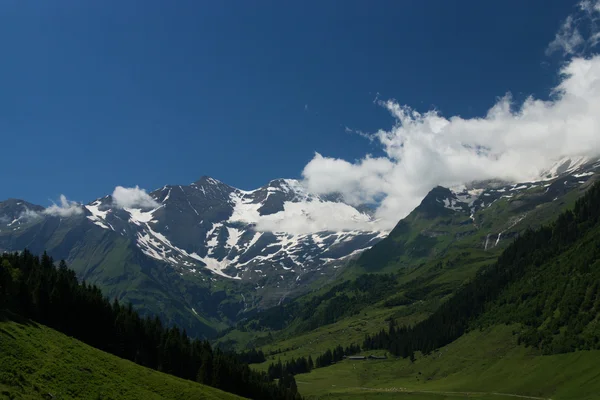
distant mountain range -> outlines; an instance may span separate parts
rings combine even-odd
[[[232,320],[239,311],[260,306],[265,307],[276,303],[305,282],[335,271],[345,259],[370,247],[386,236],[386,232],[375,229],[368,207],[356,208],[343,202],[340,196],[319,196],[309,193],[297,180],[277,179],[256,190],[246,191],[234,188],[210,177],[203,177],[190,185],[168,185],[149,194],[147,199],[122,204],[110,194],[63,215],[22,200],[11,199],[0,203],[0,251],[17,251],[27,247],[34,252],[48,251],[56,259],[65,259],[78,273],[81,278],[97,283],[110,295],[124,298],[149,311],[161,313],[169,321],[172,307],[192,315],[188,326],[193,330],[194,320],[198,318],[208,325],[213,324],[204,320],[207,316],[218,322]],[[304,222],[317,222],[321,212],[327,212],[345,221],[354,221],[360,229],[334,231],[325,230],[288,233],[276,231],[279,224],[297,216]],[[256,225],[264,222],[273,227],[273,231],[259,231]],[[172,305],[160,305],[162,296]],[[218,306],[223,300],[228,304],[221,311]],[[159,302],[151,300],[160,291]]]
[[[203,177],[189,185],[167,185],[140,198],[124,202],[107,195],[86,205],[66,204],[70,209],[59,211],[12,198],[0,203],[0,251],[18,251],[28,247],[34,254],[46,251],[56,259],[65,259],[81,279],[98,284],[108,296],[130,301],[141,311],[159,315],[166,321],[177,323],[191,333],[210,336],[254,310],[263,309],[305,292],[325,279],[330,280],[344,271],[347,261],[376,246],[361,257],[357,265],[369,271],[397,268],[399,260],[409,264],[449,246],[448,231],[456,238],[473,237],[472,246],[486,250],[515,235],[527,221],[526,216],[540,204],[550,202],[586,184],[598,171],[600,164],[597,160],[566,158],[558,162],[535,181],[517,184],[498,181],[478,182],[452,188],[435,187],[405,220],[401,221],[387,238],[389,232],[379,229],[370,207],[349,205],[338,195],[319,196],[309,192],[298,180],[277,179],[251,192],[237,189],[210,177]],[[492,206],[508,200],[512,202],[504,220],[490,222],[493,216],[485,211],[500,209]],[[323,216],[337,220],[341,229],[327,229]]]

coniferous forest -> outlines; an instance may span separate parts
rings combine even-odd
[[[545,354],[551,354],[600,348],[600,329],[596,322],[600,316],[600,184],[596,184],[576,203],[573,209],[560,214],[554,223],[536,230],[528,230],[511,244],[498,259],[496,263],[484,269],[428,318],[412,327],[398,327],[392,322],[388,329],[365,338],[362,349],[388,349],[392,354],[413,358],[415,350],[428,353],[453,341],[470,329],[501,323],[509,324],[516,323],[524,327],[518,332],[520,343],[541,349]]]
[[[276,384],[266,373],[251,370],[246,363],[264,359],[263,353],[251,352],[240,354],[228,353],[212,348],[209,342],[190,338],[186,333],[175,326],[171,327],[164,326],[159,318],[141,317],[130,305],[120,304],[116,299],[112,302],[95,286],[83,282],[79,283],[74,272],[62,260],[56,268],[52,258],[45,253],[39,258],[26,250],[20,253],[0,255],[0,312],[10,316],[15,314],[41,323],[80,340],[92,346],[144,366],[246,397],[257,399],[300,399],[292,374],[283,374]]]
[[[352,344],[344,348],[340,345],[336,346],[333,350],[329,349],[317,357],[315,362],[309,354],[308,358],[304,357],[294,358],[283,363],[279,359],[278,363],[271,363],[268,368],[268,374],[271,379],[279,379],[288,375],[293,375],[307,373],[316,368],[322,368],[343,360],[347,356],[353,355],[359,353],[361,350],[360,346]]]

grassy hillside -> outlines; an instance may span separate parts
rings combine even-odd
[[[519,345],[517,335],[513,335],[520,327],[503,325],[471,332],[458,340],[426,356],[418,353],[414,364],[407,359],[398,359],[359,361],[343,361],[329,367],[316,369],[309,373],[296,376],[300,391],[309,399],[445,399],[463,399],[502,400],[527,396],[540,399],[597,399],[600,392],[600,351],[582,351],[557,355],[542,355],[536,350]]]
[[[0,398],[15,399],[38,399],[42,398],[69,399],[178,399],[186,398],[205,399],[242,399],[237,396],[206,386],[152,370],[93,348],[83,343],[44,326],[30,322],[5,321],[0,322]]]

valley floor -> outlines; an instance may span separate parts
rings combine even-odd
[[[50,398],[63,400],[68,399],[175,399],[241,399],[240,397],[212,388],[146,368],[96,349],[47,327],[28,321],[21,323],[10,321],[0,321],[0,399],[31,399]]]
[[[427,356],[418,355],[414,363],[407,359],[399,359],[356,361],[343,361],[328,367],[316,369],[309,373],[296,376],[300,393],[308,399],[404,399],[426,400],[459,399],[463,398],[487,400],[516,399],[600,399],[600,351],[585,351],[547,356],[539,355],[533,350],[517,345],[517,336],[512,333],[518,330],[518,326],[497,326],[486,330],[469,333],[453,343]]]

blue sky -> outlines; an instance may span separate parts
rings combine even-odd
[[[531,94],[544,99],[559,81],[557,70],[563,61],[558,54],[548,56],[544,53],[566,16],[573,12],[576,1],[537,0],[481,1],[316,1],[294,2],[266,1],[29,1],[7,0],[0,2],[0,128],[3,168],[0,199],[15,197],[46,205],[63,193],[73,200],[87,202],[111,192],[118,185],[154,189],[166,184],[187,184],[206,174],[243,189],[255,188],[277,177],[297,178],[316,152],[353,162],[369,153],[379,157],[384,150],[363,137],[346,132],[345,127],[368,132],[391,128],[394,118],[373,99],[393,99],[423,112],[435,108],[443,115],[481,116],[509,90],[518,101]]]

